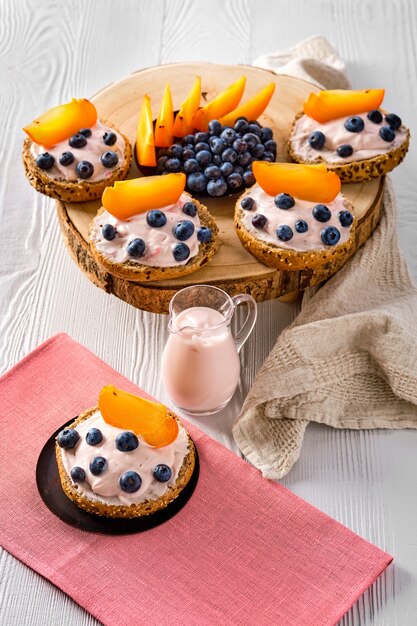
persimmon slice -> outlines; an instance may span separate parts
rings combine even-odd
[[[270,83],[249,100],[218,120],[224,126],[233,126],[236,121],[239,117],[245,117],[249,120],[256,120],[264,112],[270,101],[275,90],[275,83]]]
[[[374,109],[378,109],[382,103],[384,96],[384,89],[370,89],[368,90],[324,90],[317,93],[310,93],[303,107],[304,113],[320,123],[324,123],[331,120],[370,111]]]
[[[280,193],[287,193],[300,199],[315,202],[331,202],[337,195],[340,191],[341,187],[340,179],[335,172],[328,171],[324,165],[307,165],[288,163],[274,163],[259,161],[253,162],[253,173],[256,180],[262,189],[269,195],[274,196]]]
[[[155,126],[155,146],[166,148],[173,144],[173,136],[174,116],[171,92],[169,83],[167,82],[165,86],[164,92]]]
[[[175,118],[173,133],[175,137],[182,137],[189,133],[192,133],[194,129],[192,122],[192,120],[198,109],[200,104],[201,88],[201,77],[196,77],[192,88],[186,98],[181,104],[181,106]]]
[[[234,83],[207,104],[197,111],[193,119],[193,124],[195,128],[201,131],[207,131],[209,121],[220,118],[236,108],[242,97],[246,82],[246,77],[244,75]]]
[[[157,163],[156,160],[155,145],[153,125],[151,105],[151,99],[146,93],[143,98],[142,105],[140,111],[137,129],[136,142],[136,155],[140,165],[155,167]]]

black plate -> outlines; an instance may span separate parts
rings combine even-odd
[[[197,450],[195,446],[195,467],[191,478],[186,486],[175,500],[162,510],[144,517],[128,519],[114,519],[89,513],[80,508],[66,496],[61,486],[55,454],[55,438],[59,432],[73,422],[75,417],[57,430],[46,442],[39,456],[36,469],[36,479],[38,490],[43,501],[50,511],[64,522],[79,529],[90,532],[117,535],[136,533],[145,531],[155,527],[169,520],[183,508],[193,494],[199,475],[199,460]]]

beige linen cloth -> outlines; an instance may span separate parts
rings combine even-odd
[[[259,372],[233,428],[233,435],[241,451],[267,478],[278,479],[287,474],[300,454],[305,430],[310,420],[337,428],[367,429],[374,428],[417,428],[417,292],[412,283],[405,260],[399,249],[396,231],[396,203],[391,184],[387,179],[381,222],[369,240],[343,268],[320,288],[309,288],[304,295],[301,312],[291,326],[283,331]],[[315,38],[300,44],[288,52],[260,58],[254,64],[318,82],[328,88],[348,86],[343,63],[328,42],[321,38]]]

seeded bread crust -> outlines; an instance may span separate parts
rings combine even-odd
[[[328,170],[335,171],[343,183],[352,183],[365,182],[377,177],[381,177],[391,171],[402,162],[408,150],[410,135],[410,131],[404,126],[400,127],[406,132],[406,136],[402,144],[396,148],[388,152],[375,157],[343,164],[336,164],[328,162],[320,155],[314,160],[306,160],[299,156],[295,151],[292,144],[292,135],[294,131],[296,122],[305,114],[302,110],[296,116],[292,124],[288,146],[289,157],[293,162],[312,165],[317,164],[324,163]]]
[[[167,491],[159,498],[155,500],[146,500],[137,504],[125,505],[118,505],[106,504],[98,500],[90,498],[79,492],[77,484],[74,484],[65,469],[62,458],[62,450],[56,442],[55,446],[56,458],[62,487],[67,497],[75,503],[79,507],[91,513],[112,518],[133,518],[147,516],[168,506],[171,502],[177,498],[190,480],[194,470],[195,464],[195,449],[194,444],[188,432],[188,450],[181,467],[176,481],[172,487],[168,487]],[[84,412],[75,420],[70,424],[69,428],[74,428],[81,422],[89,418],[98,408],[98,405]],[[174,417],[181,426],[183,426],[179,418],[170,412],[170,415]]]
[[[253,186],[244,192],[239,198],[235,206],[234,222],[237,234],[243,246],[257,259],[261,262],[270,267],[283,270],[294,270],[319,269],[326,265],[329,269],[333,265],[340,267],[340,262],[343,257],[350,258],[355,238],[354,240],[354,233],[356,226],[356,218],[352,225],[349,239],[344,243],[324,249],[308,251],[301,251],[288,249],[269,243],[258,238],[248,231],[242,220],[245,212],[241,207],[241,203],[242,199],[250,194]],[[352,207],[347,203],[349,209],[353,215]]]
[[[123,138],[125,142],[125,146],[123,163],[112,172],[112,175],[104,180],[93,182],[87,180],[77,181],[72,181],[58,180],[50,177],[36,165],[35,159],[31,152],[32,141],[28,138],[24,139],[22,157],[26,176],[32,186],[39,192],[52,198],[66,202],[81,202],[88,201],[100,198],[105,188],[112,185],[116,181],[125,179],[130,169],[132,155],[132,151],[129,139],[124,135],[112,124],[106,120],[100,120],[105,126],[111,128],[119,133]]]
[[[115,276],[135,282],[143,282],[176,278],[196,271],[209,262],[217,251],[219,246],[218,237],[218,228],[213,218],[206,207],[190,195],[187,194],[189,198],[197,207],[201,225],[211,229],[213,236],[211,241],[206,243],[199,243],[199,252],[184,265],[163,267],[146,266],[130,261],[123,263],[114,262],[98,250],[91,238],[91,234],[93,221],[90,226],[89,239],[91,252],[95,260],[102,268]],[[101,208],[97,215],[99,215],[105,210]]]

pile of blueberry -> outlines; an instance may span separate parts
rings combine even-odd
[[[195,228],[194,223],[190,220],[185,219],[180,221],[174,226],[173,231],[174,236],[180,243],[176,244],[172,251],[174,259],[178,262],[185,261],[190,255],[190,248],[185,242],[194,234]],[[161,228],[168,222],[164,211],[158,209],[154,209],[147,212],[146,219],[148,225],[153,228]],[[142,238],[135,238],[128,243],[127,248],[128,255],[134,258],[139,258],[143,257],[146,251],[146,245]],[[210,228],[202,226],[197,230],[197,238],[199,242],[204,243],[210,242],[212,238],[212,232]],[[117,234],[117,228],[112,225],[107,223],[102,226],[102,234],[103,238],[109,241],[113,240]],[[182,210],[184,214],[190,217],[195,217],[197,214],[197,206],[192,202],[186,202]]]
[[[139,490],[142,483],[140,475],[136,471],[129,470],[121,475],[119,481],[119,485],[122,490],[128,493],[133,493]],[[140,443],[135,433],[128,431],[123,431],[116,437],[115,444],[116,448],[122,452],[130,452],[136,449]],[[80,435],[75,429],[67,428],[58,433],[57,442],[60,447],[64,449],[74,449],[80,439]],[[164,464],[157,464],[153,470],[153,477],[159,482],[168,482],[172,476],[172,471],[170,467]],[[102,456],[96,456],[91,461],[89,465],[90,472],[95,476],[101,475],[108,467],[108,461]],[[103,440],[103,436],[100,430],[96,428],[92,428],[87,433],[85,438],[88,445],[93,446],[100,444]],[[83,468],[75,465],[71,470],[70,474],[72,479],[76,483],[80,483],[86,481],[86,474]]]
[[[187,189],[194,193],[207,193],[211,196],[218,197],[223,196],[228,193],[235,193],[244,188],[253,185],[255,181],[252,171],[252,162],[256,160],[275,162],[277,145],[273,138],[273,131],[269,128],[263,127],[256,121],[248,121],[244,116],[236,120],[233,128],[222,126],[218,120],[209,121],[208,132],[199,132],[187,135],[167,149],[159,149],[157,170],[160,174],[176,172],[184,172],[187,177]]]
[[[386,114],[385,119],[386,124],[379,129],[379,136],[385,141],[391,143],[395,138],[395,131],[399,129],[402,123],[401,118],[395,114]],[[365,123],[362,117],[358,116],[351,116],[345,121],[344,126],[347,131],[354,133],[358,133],[364,130]],[[325,145],[326,137],[322,131],[315,131],[310,134],[308,141],[311,147],[316,150],[321,150]],[[353,147],[349,144],[343,144],[337,148],[337,154],[342,158],[346,158],[351,156],[353,152]],[[367,114],[367,118],[372,122],[376,124],[381,124],[384,118],[380,110],[376,109],[371,111]]]
[[[321,230],[321,238],[324,244],[332,246],[337,244],[340,239],[340,232],[335,226],[327,226]],[[325,204],[318,204],[312,208],[312,215],[318,222],[325,223],[331,219],[332,215],[330,210]],[[291,195],[284,193],[280,193],[274,198],[274,202],[277,208],[287,211],[295,206],[295,200]],[[288,225],[280,225],[276,230],[276,236],[280,241],[287,242],[293,238],[294,234],[293,229]],[[341,226],[348,227],[353,223],[353,215],[348,210],[341,210],[338,215]],[[252,225],[256,228],[260,229],[264,228],[267,223],[267,217],[258,212],[252,219]],[[249,211],[256,209],[256,203],[250,196],[246,196],[241,202],[242,209]],[[304,233],[308,231],[308,223],[304,220],[297,220],[294,226],[296,233]]]
[[[70,147],[80,149],[86,146],[88,138],[93,134],[90,128],[79,129],[79,132],[69,138],[68,143]],[[94,174],[94,167],[92,163],[86,160],[82,160],[77,163],[76,168],[77,176],[81,179],[88,179]],[[46,171],[51,169],[55,163],[55,157],[51,154],[46,152],[39,154],[36,158],[36,165],[41,169]],[[118,163],[119,159],[117,153],[112,150],[107,150],[101,154],[100,161],[105,168],[114,168]],[[73,152],[69,151],[64,151],[59,158],[59,163],[63,166],[69,166],[74,163],[75,159]],[[103,143],[107,146],[113,146],[117,140],[117,135],[110,131],[103,134]]]

